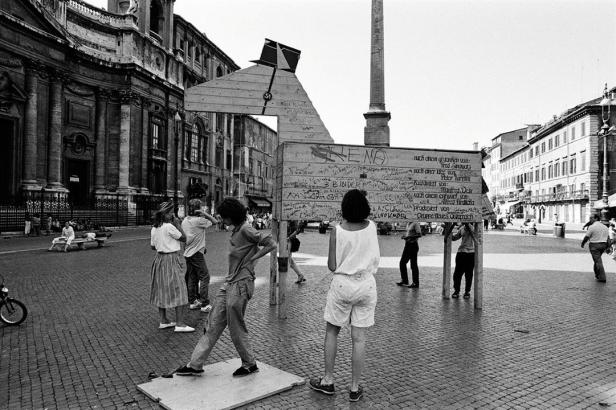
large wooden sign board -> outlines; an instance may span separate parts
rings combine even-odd
[[[479,222],[482,218],[482,200],[481,153],[476,151],[454,151],[329,144],[286,142],[279,146],[277,154],[277,193],[273,215],[280,220],[340,220],[340,204],[345,193],[352,188],[366,190],[372,210],[371,219],[378,221],[399,222]]]

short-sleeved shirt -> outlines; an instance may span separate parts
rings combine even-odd
[[[159,227],[153,227],[151,230],[151,246],[154,246],[157,251],[163,253],[168,253],[180,251],[181,247],[179,240],[183,234],[171,223],[164,223]]]
[[[589,239],[589,243],[605,243],[608,239],[609,231],[607,227],[599,221],[595,221],[588,229],[588,231],[586,235]]]
[[[186,237],[186,244],[184,252],[184,257],[190,257],[199,252],[204,252],[206,245],[206,240],[205,229],[213,225],[211,221],[203,217],[197,216],[187,216],[182,222],[182,228]]]
[[[267,234],[262,231],[257,230],[246,221],[240,226],[235,228],[232,233],[230,240],[229,255],[229,269],[228,274],[225,279],[227,283],[231,283],[248,278],[255,279],[254,267],[256,262],[250,260],[258,251],[260,246],[274,245],[275,242],[269,233]]]
[[[475,246],[472,235],[472,227],[469,231],[469,226],[464,225],[460,227],[457,233],[452,236],[452,240],[457,240],[461,238],[461,242],[458,249],[458,253],[475,253]]]
[[[415,243],[419,240],[417,239],[422,236],[421,228],[418,222],[412,222],[407,224],[406,231],[406,237],[407,235],[406,241],[410,243]],[[413,234],[417,235],[411,237],[409,236]]]

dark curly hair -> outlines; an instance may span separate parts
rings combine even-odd
[[[344,196],[341,205],[341,211],[344,219],[349,222],[360,222],[366,219],[370,215],[371,209],[368,201],[366,197],[366,192],[358,189],[351,189]]]
[[[227,197],[220,202],[217,207],[217,212],[223,219],[227,218],[230,219],[233,225],[238,226],[242,224],[246,219],[247,207],[243,204],[238,199],[231,197]]]

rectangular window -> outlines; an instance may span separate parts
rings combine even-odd
[[[553,178],[553,166],[551,163],[548,167],[548,177],[549,179]]]
[[[544,166],[542,169],[541,167],[541,179],[542,181],[546,180],[546,170]]]
[[[580,193],[583,194],[585,189],[585,183],[580,183]]]
[[[199,135],[196,133],[192,133],[191,139],[191,143],[190,160],[191,162],[195,163],[199,161]]]
[[[567,130],[563,130],[563,143],[567,143]]]
[[[204,164],[209,165],[209,156],[208,149],[209,137],[205,136],[202,141],[202,148],[201,146],[202,151],[201,155],[201,159]]]
[[[580,156],[581,162],[580,167],[580,171],[585,171],[586,169],[586,151],[582,151],[581,153],[580,151]]]
[[[154,148],[158,149],[160,144],[161,144],[160,128],[160,123],[158,123],[158,120],[153,120],[152,124],[151,137],[152,148]]]
[[[184,132],[184,145],[183,156],[184,160],[188,160],[190,156],[190,133],[187,129]]]
[[[548,141],[548,150],[552,150],[553,148],[553,140],[550,138]]]
[[[560,165],[559,161],[556,161],[554,165],[554,178],[559,177],[560,173]]]
[[[562,175],[565,176],[567,175],[567,168],[568,162],[566,158],[564,158],[562,164]]]
[[[230,150],[227,150],[226,155],[226,169],[231,170],[232,161],[231,152]]]
[[[544,153],[545,152],[545,148],[546,148],[545,142],[542,142],[541,145],[541,153]]]
[[[574,134],[576,134],[575,130],[576,132],[575,126],[572,126],[571,131],[571,140],[573,141],[575,139],[576,135]]]
[[[582,122],[581,125],[581,135],[582,137],[585,136],[586,132],[585,134],[585,122]]]
[[[538,156],[539,154],[539,146],[538,144],[535,148],[535,156]]]
[[[571,160],[570,158],[570,168],[569,172],[570,174],[574,174],[577,172],[576,169],[576,160],[575,156],[572,156]]]
[[[557,147],[559,146],[560,142],[560,136],[558,135],[557,134],[554,138],[554,146]]]
[[[537,169],[535,171],[535,181],[538,182],[540,181],[540,171],[541,170]]]

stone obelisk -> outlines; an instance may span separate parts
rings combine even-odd
[[[374,146],[389,146],[390,142],[388,121],[391,117],[390,113],[386,111],[385,107],[384,86],[384,43],[383,0],[372,0],[371,25],[371,59],[370,82],[370,103],[368,112],[364,113],[366,121],[366,125],[364,129],[364,144]]]

